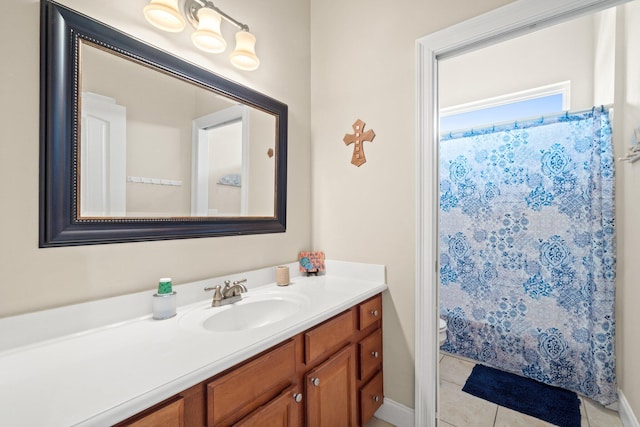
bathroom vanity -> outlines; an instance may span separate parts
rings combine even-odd
[[[8,335],[0,353],[0,377],[4,378],[0,398],[0,425],[220,426],[225,425],[252,426],[310,426],[363,425],[383,402],[382,345],[382,292],[386,290],[384,266],[327,261],[327,276],[303,277],[293,273],[291,286],[279,287],[272,282],[273,268],[240,273],[232,277],[247,276],[247,290],[241,301],[225,307],[211,307],[211,296],[202,290],[228,278],[224,277],[174,287],[180,298],[177,316],[166,320],[152,320],[150,314],[116,321],[106,313],[116,306],[131,316],[141,301],[150,304],[152,291],[98,302],[1,319],[0,327],[15,331],[17,327],[39,338],[23,343],[18,334]],[[75,316],[82,325],[89,314],[110,318],[109,322],[82,331],[67,316]],[[45,322],[54,326],[56,318],[65,326],[56,326],[58,336],[42,336],[38,326]],[[77,328],[74,332],[63,334],[65,328]],[[34,402],[38,402],[38,411],[33,410]]]
[[[382,403],[383,392],[382,367],[382,298],[378,295],[350,308],[338,315],[289,339],[254,357],[175,395],[163,402],[117,425],[120,426],[220,426],[224,425],[249,426],[313,426],[364,425]]]

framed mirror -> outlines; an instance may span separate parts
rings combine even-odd
[[[40,227],[40,247],[63,246],[282,232],[286,230],[287,105],[155,48],[94,20],[48,0],[41,2]]]

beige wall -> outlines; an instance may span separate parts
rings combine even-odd
[[[89,2],[82,0],[66,0],[61,2],[113,26],[121,28],[176,54],[288,104],[289,108],[289,186],[287,232],[275,234],[41,249],[38,248],[39,80],[39,2],[35,0],[5,0],[12,13],[0,14],[0,53],[3,65],[0,69],[0,192],[2,199],[0,214],[0,317],[154,288],[159,277],[171,276],[176,284],[290,261],[297,258],[297,252],[311,247],[310,208],[310,184],[309,3],[304,1],[270,0],[220,1],[218,5],[233,16],[249,23],[258,40],[256,50],[262,61],[260,68],[253,72],[238,71],[229,64],[228,53],[219,55],[200,54],[191,44],[189,32],[176,35],[157,31],[146,23],[141,12],[146,0],[122,0],[103,2]],[[223,32],[231,46],[235,31],[223,23]]]
[[[593,97],[594,63],[594,18],[590,15],[480,49],[465,53],[439,62],[439,97],[441,109],[448,107],[566,81],[571,81],[570,105],[572,110],[588,108],[594,105]]]
[[[445,2],[408,0],[393,3],[361,0],[311,0],[311,54],[312,148],[313,239],[314,249],[324,249],[328,258],[386,264],[389,291],[384,300],[384,342],[385,396],[409,407],[414,407],[414,366],[415,202],[414,152],[415,148],[415,41],[425,35],[507,3],[507,0]],[[353,149],[342,142],[345,133],[352,133],[352,123],[359,118],[376,134],[374,141],[364,145],[367,163],[358,168],[350,163]]]
[[[276,169],[275,161],[276,157],[268,157],[268,150],[277,148],[273,144],[276,125],[276,121],[273,116],[257,110],[251,109],[249,116],[249,134],[250,138],[249,147],[249,176],[247,177],[249,194],[248,203],[248,214],[268,216],[274,211],[275,200],[272,196],[275,185],[274,179],[268,179],[271,177],[275,177]],[[293,259],[297,259],[297,255]]]

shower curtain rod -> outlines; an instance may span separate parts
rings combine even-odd
[[[548,115],[539,115],[517,120],[513,120],[487,125],[481,126],[474,128],[463,128],[458,130],[441,133],[440,136],[446,135],[451,137],[455,134],[465,134],[484,131],[489,129],[493,130],[512,125],[517,129],[519,123],[527,123],[528,125],[532,123],[539,124],[543,124],[545,120],[563,117],[567,117],[593,112],[597,108],[604,112],[605,110],[608,112],[613,109],[613,104],[602,104],[602,105],[590,107],[585,109],[572,111],[570,110],[566,110],[556,113],[552,113]]]

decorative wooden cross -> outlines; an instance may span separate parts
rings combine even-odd
[[[363,148],[363,142],[367,141],[372,142],[375,137],[374,131],[370,129],[365,132],[363,132],[366,123],[359,119],[352,125],[354,132],[353,134],[345,134],[343,140],[346,145],[354,144],[354,148],[351,163],[358,167],[365,163],[366,159]]]

